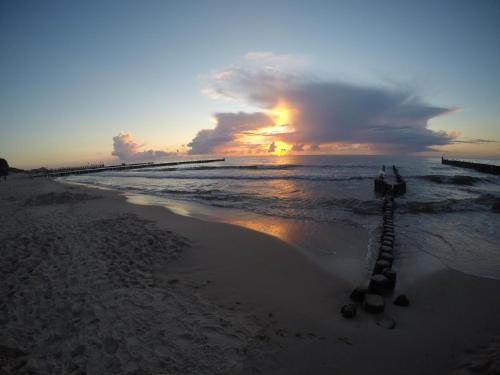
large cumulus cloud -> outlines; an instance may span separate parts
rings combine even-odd
[[[200,131],[189,145],[192,153],[212,153],[216,148],[234,140],[238,133],[245,131],[250,132],[266,126],[267,111],[283,102],[294,109],[294,115],[289,125],[290,131],[275,135],[270,141],[281,140],[294,145],[293,151],[310,150],[320,150],[322,145],[339,143],[348,144],[363,144],[378,152],[418,152],[430,150],[433,146],[450,144],[455,136],[442,131],[435,131],[429,128],[429,120],[438,116],[452,112],[454,108],[441,107],[428,104],[419,98],[413,90],[401,87],[374,87],[335,81],[325,81],[302,74],[293,73],[278,66],[265,65],[257,67],[233,67],[215,75],[210,85],[210,91],[220,97],[238,99],[262,109],[262,112],[248,113],[219,113],[214,115],[218,122],[215,129]],[[248,121],[251,117],[254,121]]]
[[[269,126],[273,124],[273,120],[268,114],[259,112],[253,113],[248,113],[241,112],[237,113],[218,113],[214,115],[216,125],[214,129],[206,129],[199,131],[196,136],[187,146],[191,148],[189,153],[196,154],[205,154],[213,152],[216,147],[220,145],[228,144],[236,139],[238,135],[242,134],[246,131],[254,130],[265,126]]]
[[[160,150],[151,150],[139,151],[144,146],[135,142],[131,133],[126,132],[122,132],[113,138],[113,148],[112,155],[118,157],[122,161],[131,161],[135,162],[148,161],[152,161],[174,155],[174,153]]]

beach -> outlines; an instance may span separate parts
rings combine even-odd
[[[1,305],[0,310],[0,373],[115,374],[435,374],[500,373],[500,281],[466,274],[447,267],[427,253],[402,258],[397,267],[403,290],[410,298],[410,307],[393,306],[389,297],[383,316],[367,314],[359,307],[357,316],[350,320],[343,318],[339,311],[356,285],[353,280],[320,267],[292,245],[272,236],[239,226],[178,215],[162,206],[130,204],[120,192],[65,184],[46,179],[31,179],[14,176],[0,186]],[[365,254],[370,236],[361,225],[331,244],[342,258],[353,240]],[[383,317],[392,317],[397,324],[393,329],[384,328]]]

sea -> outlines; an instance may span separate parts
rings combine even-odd
[[[401,258],[416,263],[423,253],[443,266],[468,274],[481,277],[500,279],[500,177],[471,170],[441,164],[441,158],[400,156],[255,156],[251,157],[228,157],[225,161],[207,164],[191,164],[169,167],[153,167],[136,170],[114,171],[64,177],[64,181],[112,189],[124,192],[132,203],[162,205],[177,213],[206,220],[224,222],[239,225],[270,234],[290,243],[324,267],[336,273],[348,275],[359,269],[368,270],[376,248],[382,222],[381,206],[382,198],[374,192],[374,181],[383,165],[389,169],[396,165],[407,184],[407,193],[395,199],[396,245]],[[367,245],[357,253],[355,261],[350,264],[338,256],[338,240],[349,228],[366,230],[369,239]],[[466,160],[499,165],[500,160]],[[350,238],[342,238],[344,244]]]

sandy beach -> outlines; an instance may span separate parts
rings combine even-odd
[[[367,314],[359,307],[357,316],[350,321],[342,317],[340,311],[355,286],[351,280],[321,269],[292,246],[274,237],[238,226],[204,221],[178,215],[162,207],[129,204],[118,192],[67,185],[46,179],[28,179],[15,176],[0,185],[0,286],[0,374],[461,374],[500,374],[500,281],[470,276],[447,268],[430,256],[404,257],[395,265],[402,277],[399,290],[407,294],[411,302],[409,307],[398,307],[388,302],[383,316]],[[365,252],[368,235],[360,228],[351,234]],[[349,238],[345,237],[334,243],[340,253],[349,245]],[[383,322],[388,316],[396,321],[395,329],[386,329]]]

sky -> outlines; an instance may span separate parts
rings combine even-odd
[[[214,1],[13,1],[0,1],[0,155],[19,168],[101,162],[159,159],[195,155],[284,154],[339,153],[356,154],[405,153],[421,155],[480,156],[500,157],[500,1]]]

